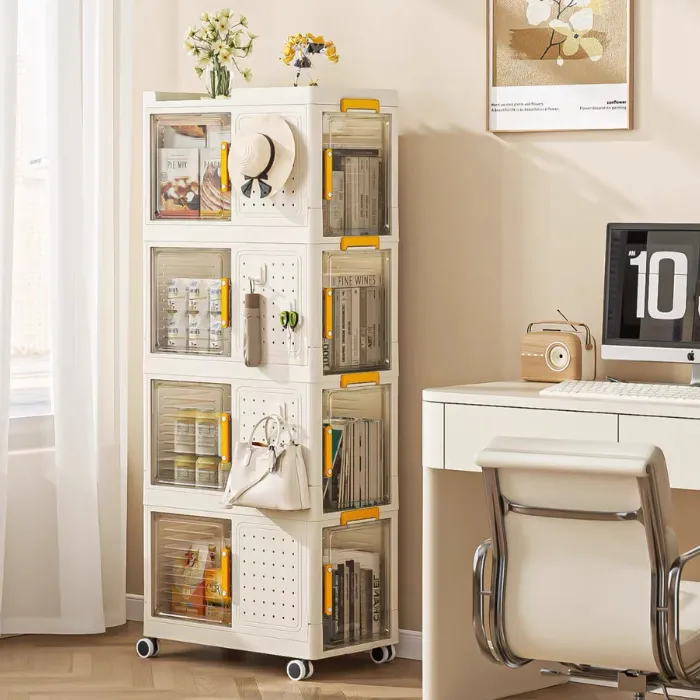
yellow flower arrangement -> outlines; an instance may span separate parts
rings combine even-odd
[[[251,69],[241,67],[240,62],[251,54],[254,40],[257,36],[248,30],[247,18],[243,15],[236,15],[231,9],[224,9],[217,12],[202,13],[200,27],[190,26],[185,38],[185,49],[196,59],[194,69],[199,77],[206,76],[207,91],[212,98],[230,96],[233,71],[237,71],[245,81],[250,81],[252,77]]]
[[[325,55],[331,63],[338,63],[339,58],[335,44],[331,41],[326,41],[322,35],[317,36],[310,33],[289,35],[282,50],[281,60],[287,65],[291,65],[296,69],[294,86],[297,86],[302,70],[311,69],[312,65],[311,57],[315,55]],[[318,85],[317,80],[311,78],[308,85]]]

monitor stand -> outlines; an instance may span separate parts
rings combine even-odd
[[[700,386],[700,364],[691,364],[691,375],[690,386]]]

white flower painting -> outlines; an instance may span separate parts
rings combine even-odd
[[[494,131],[525,131],[627,129],[631,128],[632,104],[631,100],[633,0],[490,0],[489,91],[489,128]]]

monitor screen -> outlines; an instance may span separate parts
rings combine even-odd
[[[700,226],[685,226],[653,225],[640,226],[610,225],[608,229],[606,271],[604,332],[604,345],[668,348],[700,348]]]

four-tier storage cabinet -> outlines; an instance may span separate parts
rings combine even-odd
[[[148,93],[144,97],[143,265],[145,441],[144,470],[145,591],[144,636],[136,645],[140,657],[157,656],[160,640],[173,640],[287,656],[289,677],[300,681],[313,673],[312,660],[366,650],[378,664],[393,659],[397,642],[398,386],[398,198],[397,97],[394,91],[342,91],[312,88],[238,89],[226,100]],[[248,439],[257,420],[273,412],[291,424],[304,453],[311,496],[310,510],[287,512],[221,505],[234,442]],[[232,171],[231,147],[242,134],[253,134],[262,117],[283,118],[294,136],[293,163],[285,181],[267,196],[253,178]],[[245,363],[244,301],[250,291],[260,295],[259,363]]]

